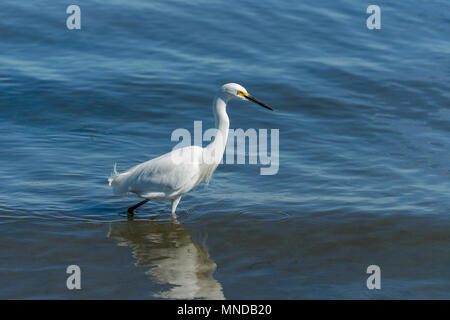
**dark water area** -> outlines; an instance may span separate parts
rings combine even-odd
[[[0,9],[0,298],[37,299],[109,298],[120,299],[174,298],[247,299],[450,299],[450,36],[450,4],[446,1],[376,1],[381,9],[381,30],[367,30],[367,4],[360,1],[188,1],[76,1],[81,8],[82,30],[67,30],[66,9],[70,2],[4,0]],[[276,108],[274,114],[244,102],[233,100],[227,108],[231,128],[279,130],[279,169],[276,175],[260,175],[263,164],[220,164],[208,186],[202,184],[181,199],[176,220],[171,219],[169,202],[148,202],[131,221],[122,212],[139,200],[136,196],[120,197],[113,195],[107,181],[116,162],[120,171],[170,151],[176,144],[170,136],[177,127],[193,131],[195,121],[203,121],[203,129],[215,126],[210,104],[218,88],[226,82],[240,83],[251,93]],[[82,291],[66,289],[66,267],[73,264],[80,266]],[[378,265],[381,270],[381,290],[369,290],[366,285],[368,265]]]

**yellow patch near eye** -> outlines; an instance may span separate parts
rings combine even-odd
[[[237,94],[238,92],[238,95],[242,96],[246,96],[249,94],[242,91],[238,90]]]

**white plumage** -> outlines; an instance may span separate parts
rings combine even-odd
[[[205,148],[197,146],[192,146],[176,149],[166,154],[135,166],[122,173],[118,173],[114,166],[114,172],[108,180],[115,194],[121,195],[131,192],[146,200],[128,209],[128,213],[132,215],[135,209],[149,200],[172,200],[172,215],[175,215],[176,208],[182,196],[200,184],[204,180],[208,181],[221,160],[225,149],[229,127],[229,120],[226,110],[227,102],[232,98],[255,102],[268,109],[273,110],[247,93],[246,89],[236,83],[229,83],[221,87],[214,100],[213,111],[216,121],[216,134],[214,140]]]

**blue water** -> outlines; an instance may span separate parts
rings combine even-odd
[[[383,299],[450,298],[450,70],[449,3],[445,1],[375,1],[381,8],[381,30],[366,29],[367,3],[359,1],[207,1],[145,0],[77,1],[81,9],[81,30],[66,29],[66,9],[70,2],[3,0],[0,11],[0,298],[96,298],[333,299]],[[193,131],[194,121],[202,120],[204,129],[214,126],[210,105],[218,87],[227,82],[239,82],[252,94],[277,109],[274,113],[238,100],[227,106],[232,128],[279,129],[279,172],[275,175],[260,175],[261,164],[220,164],[209,186],[201,185],[183,198],[178,208],[178,220],[171,220],[169,202],[151,202],[137,210],[136,218],[128,220],[122,213],[140,199],[132,195],[122,198],[113,195],[106,181],[116,162],[120,171],[169,151],[176,145],[170,134],[179,127]],[[81,290],[66,289],[66,267],[73,264],[81,266]],[[366,285],[368,265],[381,267],[381,290],[369,290]]]

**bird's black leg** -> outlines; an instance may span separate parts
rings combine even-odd
[[[149,199],[146,199],[133,206],[129,208],[128,209],[127,211],[130,216],[134,215],[134,210],[141,206],[149,201]]]

